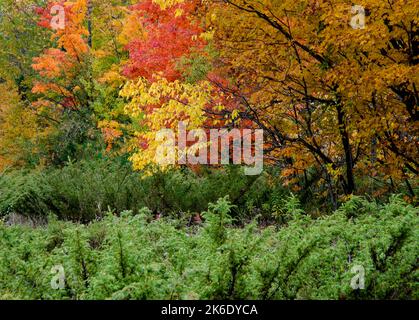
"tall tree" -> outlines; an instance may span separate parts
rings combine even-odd
[[[322,173],[324,181],[332,179],[336,187],[348,195],[356,191],[355,177],[384,172],[385,176],[401,180],[418,173],[417,76],[418,33],[416,16],[418,9],[417,1],[361,1],[367,15],[365,29],[351,27],[351,2],[342,0],[330,2],[326,0],[268,1],[226,0],[221,3],[215,1],[211,14],[217,17],[212,20],[215,31],[215,41],[220,51],[221,72],[234,81],[239,89],[233,93],[247,110],[240,115],[259,124],[270,138],[274,158],[287,160],[281,163],[289,169],[282,172],[292,180],[314,166]]]

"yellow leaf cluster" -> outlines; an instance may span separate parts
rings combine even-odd
[[[205,110],[211,102],[212,96],[212,88],[209,82],[204,81],[197,84],[190,84],[179,81],[170,82],[164,78],[160,78],[156,81],[151,83],[143,78],[141,78],[136,81],[131,81],[126,84],[120,92],[121,96],[127,98],[129,101],[125,108],[126,113],[132,117],[133,121],[139,121],[144,130],[135,132],[137,142],[136,151],[131,159],[135,168],[139,170],[143,169],[154,162],[156,151],[160,143],[156,139],[156,134],[161,130],[171,128],[176,134],[179,123],[182,122],[186,124],[186,131],[202,128],[207,119],[205,115]]]

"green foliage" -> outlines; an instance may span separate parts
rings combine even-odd
[[[42,174],[38,172],[18,171],[0,175],[0,216],[10,213],[32,213],[45,214],[48,210],[48,198],[49,200],[51,190],[44,183]]]
[[[219,246],[225,242],[227,237],[226,231],[226,227],[232,222],[232,218],[229,214],[232,206],[230,204],[227,197],[218,200],[216,204],[209,204],[209,208],[208,212],[203,213],[205,220],[206,218],[207,227],[206,229],[211,237],[213,242]]]
[[[36,19],[32,16],[33,7],[42,4],[43,0],[24,0],[20,1],[8,0],[2,0],[0,3],[0,30],[1,38],[0,61],[0,82],[4,79],[8,79],[13,80],[19,89],[19,94],[32,101],[33,97],[31,90],[33,83],[34,72],[31,66],[33,58],[37,56],[42,50],[50,44],[49,33],[45,30],[38,27]]]
[[[188,169],[163,173],[158,173],[152,176],[144,176],[140,173],[133,171],[130,163],[125,158],[116,158],[112,159],[104,158],[99,154],[97,159],[85,160],[74,162],[70,160],[63,168],[51,168],[41,171],[14,171],[0,176],[0,216],[10,213],[15,213],[33,217],[46,216],[51,212],[60,218],[88,222],[104,215],[109,209],[118,212],[129,210],[136,212],[141,208],[148,207],[155,213],[187,218],[188,214],[201,212],[208,209],[208,203],[217,201],[220,197],[227,195],[244,209],[233,208],[232,216],[253,215],[254,204],[258,205],[266,192],[268,186],[262,187],[260,191],[256,191],[249,188],[256,183],[245,175],[239,167],[228,167],[222,170],[210,170],[197,174]],[[86,146],[85,151],[97,152]],[[260,180],[258,184],[261,185],[268,182]],[[247,207],[246,202],[253,203]]]
[[[417,251],[418,233],[418,210],[394,196],[387,205],[380,205],[355,197],[332,215],[316,220],[304,214],[294,214],[285,227],[278,230],[272,227],[261,229],[253,222],[241,229],[230,225],[231,204],[226,198],[210,205],[202,227],[179,227],[178,221],[169,218],[153,220],[151,210],[143,209],[136,214],[128,210],[117,216],[109,213],[101,220],[86,226],[51,219],[46,227],[34,229],[22,226],[8,227],[0,223],[0,299],[15,299],[418,299]],[[51,268],[57,265],[64,266],[66,281],[64,290],[53,290],[50,284],[52,277]],[[353,290],[350,285],[353,274],[351,270],[356,264],[365,267],[365,290]],[[295,209],[295,200],[291,200],[287,207]]]
[[[209,63],[207,58],[199,55],[200,54],[192,54],[190,58],[186,57],[181,58],[179,63],[178,68],[184,74],[185,80],[189,83],[196,83],[199,81],[204,79],[211,70],[211,66]]]

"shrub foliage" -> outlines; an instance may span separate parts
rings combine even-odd
[[[177,219],[167,218],[155,219],[150,209],[141,209],[137,214],[127,210],[119,215],[108,213],[102,220],[86,225],[61,221],[51,218],[47,226],[36,228],[0,225],[0,290],[2,299],[367,299],[418,299],[418,259],[417,250],[418,236],[418,210],[394,196],[385,206],[354,197],[333,214],[314,220],[297,207],[294,198],[287,211],[288,218],[285,225],[260,228],[256,221],[240,228],[232,225],[231,202],[226,198],[220,199],[202,214],[204,222],[200,225],[181,225]],[[353,290],[350,281],[355,275],[350,271],[355,264],[365,268],[365,290]],[[65,272],[65,287],[61,290],[54,290],[51,285],[53,266],[62,265]]]

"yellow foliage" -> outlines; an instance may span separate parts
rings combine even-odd
[[[339,184],[353,180],[352,173],[362,175],[379,166],[382,173],[391,175],[393,179],[403,179],[410,176],[405,172],[418,172],[418,108],[419,66],[411,48],[417,43],[418,22],[419,2],[414,0],[396,1],[361,0],[355,3],[365,8],[365,28],[354,28],[352,22],[356,13],[351,12],[353,2],[345,0],[286,0],[282,1],[229,0],[222,2],[214,2],[208,14],[207,20],[221,54],[218,62],[227,62],[218,69],[227,77],[231,77],[240,88],[239,94],[247,99],[247,107],[257,114],[259,123],[263,124],[276,147],[283,151],[273,150],[272,157],[287,157],[289,166],[303,170],[314,167],[330,176]],[[353,191],[352,186],[345,187],[349,193]]]
[[[37,116],[36,110],[30,108],[22,103],[14,85],[8,82],[0,84],[0,94],[2,98],[0,101],[0,171],[10,166],[14,166],[25,165],[25,157],[31,156],[37,152],[37,141],[48,135],[52,130],[50,126]]]
[[[172,6],[178,4],[183,3],[186,1],[184,0],[153,0],[153,2],[157,4],[163,9],[165,9]]]
[[[119,93],[130,101],[125,108],[126,113],[131,116],[134,122],[136,122],[144,128],[142,131],[135,131],[136,140],[132,142],[132,147],[135,152],[131,158],[135,169],[140,170],[155,162],[156,151],[160,143],[156,138],[156,135],[161,129],[172,128],[176,134],[179,123],[182,122],[186,124],[186,131],[202,128],[207,118],[205,114],[205,110],[212,101],[212,88],[209,82],[204,81],[197,84],[189,84],[178,81],[170,82],[164,78],[158,78],[156,82],[150,83],[145,78],[141,78],[136,81],[129,81]]]

